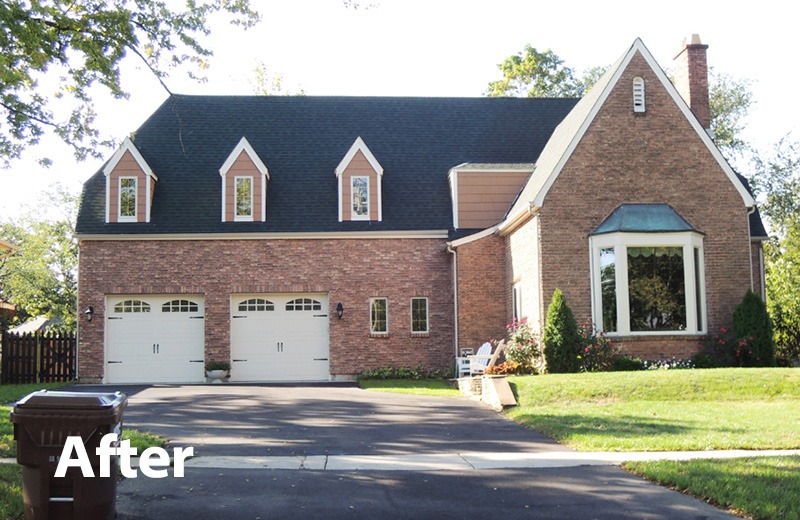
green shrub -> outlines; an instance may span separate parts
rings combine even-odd
[[[640,358],[627,355],[618,355],[612,359],[611,371],[636,371],[645,369],[645,364]]]
[[[587,323],[579,328],[579,334],[581,341],[578,357],[579,368],[581,372],[587,372],[610,371],[613,365],[614,359],[618,357],[618,353],[612,342],[601,332],[598,332],[591,323]]]
[[[776,362],[781,365],[786,366],[792,366],[792,362],[800,358],[800,308],[788,308],[780,303],[770,299],[768,308],[769,314],[773,321],[773,334],[775,345]]]
[[[547,371],[553,373],[561,373],[578,372],[580,367],[578,358],[581,341],[576,320],[560,289],[556,289],[548,309],[543,335],[543,352],[546,363]]]
[[[357,376],[357,380],[376,379],[382,380],[391,379],[408,379],[412,380],[433,379],[451,379],[454,375],[453,369],[436,369],[430,370],[421,365],[415,368],[403,367],[381,367],[364,371]]]
[[[723,327],[716,333],[703,336],[698,344],[698,352],[693,356],[692,360],[696,368],[713,368],[749,366],[747,362],[752,350],[750,339],[746,338],[740,340],[730,331]]]
[[[538,361],[541,355],[539,343],[539,338],[530,326],[525,318],[520,319],[515,319],[511,324],[505,325],[509,332],[509,339],[503,352],[506,360],[511,363],[516,365],[513,370],[513,374],[535,373],[534,365],[538,365]]]
[[[771,321],[765,304],[761,297],[749,290],[734,312],[733,317],[733,333],[735,338],[741,341],[747,340],[748,349],[741,350],[739,366],[775,366],[775,348]]]

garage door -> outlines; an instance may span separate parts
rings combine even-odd
[[[329,337],[328,294],[249,294],[233,296],[231,302],[231,354],[232,358],[231,381],[323,381],[329,379]]]
[[[106,298],[106,383],[191,383],[204,382],[204,301],[202,296],[192,295],[125,295]]]

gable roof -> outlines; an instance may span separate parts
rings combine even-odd
[[[104,223],[105,187],[102,170],[86,181],[76,230],[80,235],[109,234],[287,233],[319,232],[451,230],[452,218],[447,172],[460,163],[535,163],[555,127],[578,102],[574,99],[460,98],[199,96],[171,95],[135,133],[136,148],[160,176],[153,197],[150,223],[124,224]],[[267,218],[265,222],[221,222],[221,181],[218,169],[231,153],[231,144],[246,136],[255,153],[269,159],[270,185],[267,197]],[[383,218],[382,222],[338,222],[337,178],[331,174],[360,135],[385,169],[382,191]]]
[[[102,171],[106,176],[110,175],[121,159],[122,159],[126,152],[129,152],[144,173],[155,180],[157,180],[157,178],[150,166],[141,154],[133,142],[130,137],[126,137],[123,142],[108,162],[104,166]]]
[[[358,136],[335,170],[335,174],[337,177],[342,174],[359,151],[362,153],[370,165],[380,178],[382,177],[384,169],[383,168],[364,142],[362,138]]]
[[[219,169],[219,174],[224,177],[228,172],[243,151],[249,157],[261,175],[269,179],[270,175],[268,169],[256,152],[255,152],[244,135]]]
[[[675,102],[742,198],[745,207],[755,207],[755,200],[738,175],[730,166],[664,72],[641,40],[637,38],[629,49],[608,70],[567,116],[556,129],[537,162],[536,170],[508,214],[505,222],[515,222],[532,207],[541,207],[544,203],[546,195],[614,87],[632,59],[638,52],[642,55],[662,85]]]

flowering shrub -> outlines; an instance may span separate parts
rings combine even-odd
[[[702,337],[698,345],[698,352],[693,358],[694,364],[700,368],[729,367],[760,366],[762,361],[758,355],[758,351],[754,353],[752,337],[737,339],[732,332],[725,328],[720,328],[718,333]]]
[[[539,339],[525,318],[520,319],[516,319],[505,327],[509,330],[509,338],[506,346],[504,352],[507,362],[511,363],[515,363],[521,367],[522,372],[514,372],[517,373],[530,373],[535,372],[533,368],[537,363],[539,357],[541,357],[541,350],[539,344]]]
[[[581,341],[581,350],[578,356],[581,372],[610,371],[614,365],[614,360],[618,355],[617,350],[612,343],[602,332],[598,332],[591,323],[588,322],[579,327],[579,334]]]
[[[695,369],[695,363],[691,360],[678,359],[674,358],[668,359],[652,360],[644,361],[644,366],[646,370],[692,369]]]

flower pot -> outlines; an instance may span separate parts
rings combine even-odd
[[[207,373],[207,377],[211,379],[211,384],[221,384],[226,376],[228,372],[225,370],[208,370]]]

